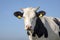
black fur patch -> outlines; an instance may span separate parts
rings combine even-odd
[[[27,35],[30,35],[29,31],[27,31]]]
[[[59,31],[59,35],[60,37],[60,33]]]
[[[55,18],[53,19],[55,23],[59,26],[59,30],[60,28],[60,23],[57,18]]]
[[[34,34],[33,32],[32,36],[35,37],[35,33],[39,38],[44,35],[45,39],[46,38],[48,37],[48,33],[46,27],[45,29],[44,25],[39,17],[38,17],[36,21],[36,24],[34,30]]]

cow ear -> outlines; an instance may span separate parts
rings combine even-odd
[[[42,17],[47,13],[44,11],[39,11],[37,14],[38,17]]]
[[[14,16],[15,16],[19,19],[21,19],[23,15],[24,14],[19,11],[15,11],[17,12],[14,12]]]

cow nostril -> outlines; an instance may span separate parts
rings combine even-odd
[[[31,27],[33,26],[26,25],[26,27],[32,28]]]
[[[32,28],[32,26],[29,27]]]
[[[28,26],[27,24],[26,28],[27,30],[31,30],[32,26]]]

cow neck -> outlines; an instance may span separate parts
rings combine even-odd
[[[44,34],[45,39],[46,38],[48,37],[48,33],[46,27],[45,29],[44,25],[39,17],[37,17],[36,21],[36,25],[35,25],[33,34],[32,35],[34,38],[37,34],[38,37],[42,37]]]

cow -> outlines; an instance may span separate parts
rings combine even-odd
[[[42,10],[43,11],[36,11],[41,7],[32,8],[34,7],[27,7],[29,8],[24,8],[20,9],[22,10],[22,12],[18,11],[14,12],[14,16],[15,16],[20,19],[23,18],[24,18],[25,28],[25,29],[27,32],[27,34],[29,38],[29,40],[60,40],[60,19],[58,18],[51,17],[45,16],[46,12]]]

